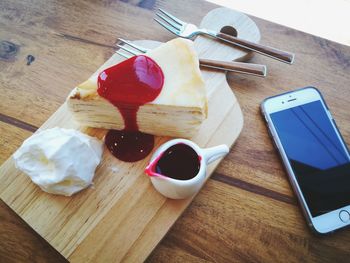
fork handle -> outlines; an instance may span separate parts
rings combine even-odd
[[[261,54],[275,59],[289,64],[292,64],[294,60],[294,54],[289,52],[277,49],[272,47],[266,46],[246,40],[232,36],[220,32],[215,34],[215,36],[220,39],[226,42],[228,42],[238,46]]]
[[[205,59],[200,59],[199,62],[202,67],[216,69],[227,71],[253,75],[263,77],[267,76],[266,75],[266,66],[264,65],[248,63],[238,62],[230,62],[220,61]]]

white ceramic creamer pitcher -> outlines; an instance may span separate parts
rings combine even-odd
[[[228,153],[230,149],[225,145],[221,145],[209,148],[203,149],[193,142],[185,139],[175,139],[167,142],[158,148],[153,155],[149,164],[146,168],[145,171],[150,177],[152,183],[156,190],[166,197],[174,199],[181,199],[189,197],[197,193],[205,181],[206,177],[206,171],[207,165]],[[169,153],[168,149],[172,149],[176,145],[185,145],[191,147],[197,156],[198,168],[198,172],[188,179],[177,179],[182,176],[174,176],[170,177],[162,174],[157,165],[165,153]],[[178,170],[182,170],[180,166]]]

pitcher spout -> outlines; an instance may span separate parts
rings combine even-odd
[[[167,178],[167,177],[163,175],[156,172],[156,166],[158,162],[161,157],[161,155],[159,155],[159,156],[149,163],[149,164],[145,169],[145,173],[150,177],[156,177],[163,178]]]

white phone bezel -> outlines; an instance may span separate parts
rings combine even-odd
[[[343,222],[340,218],[340,211],[345,210],[350,214],[350,204],[346,206],[316,217],[312,217],[296,178],[275,128],[275,127],[269,114],[280,111],[315,101],[320,101],[330,120],[345,151],[350,158],[348,150],[338,130],[333,121],[333,119],[322,97],[318,90],[312,87],[308,87],[266,99],[262,104],[262,111],[267,122],[273,138],[280,153],[284,164],[288,172],[290,181],[295,191],[303,209],[303,211],[311,227],[317,232],[323,234],[328,233],[340,228],[350,225],[350,220],[347,222]]]

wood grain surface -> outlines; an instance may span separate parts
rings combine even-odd
[[[267,130],[259,112],[259,104],[266,97],[299,87],[313,85],[321,90],[334,116],[346,142],[350,144],[350,79],[350,48],[255,18],[262,35],[262,43],[295,53],[297,59],[292,67],[258,55],[254,56],[250,62],[268,65],[269,76],[265,79],[235,74],[230,74],[228,80],[240,103],[245,119],[245,125],[239,140],[183,215],[149,257],[148,262],[257,262],[348,262],[350,237],[349,228],[325,237],[314,236],[307,227],[287,180],[286,174],[267,134]],[[98,3],[91,1],[18,1],[2,0],[0,4],[0,40],[14,43],[20,49],[14,57],[16,48],[6,48],[7,52],[0,61],[0,128],[1,162],[5,161],[20,145],[24,139],[30,136],[62,103],[73,85],[85,79],[113,53],[117,36],[130,39],[153,39],[161,41],[170,40],[173,36],[159,28],[152,20],[156,7],[162,7],[185,19],[198,24],[202,16],[215,6],[199,1],[102,1]],[[19,218],[2,203],[0,207],[0,262],[61,262],[62,258],[47,245]],[[29,67],[26,58],[30,53],[35,59]]]

